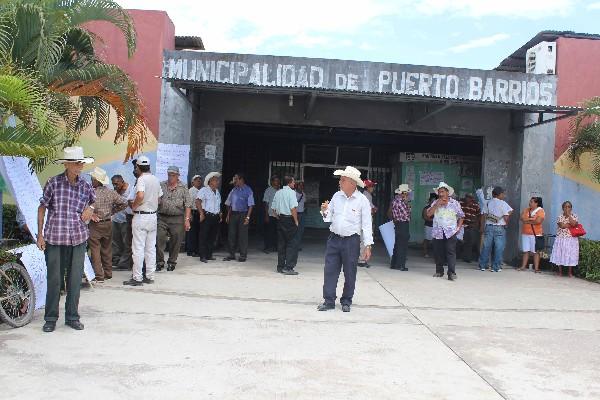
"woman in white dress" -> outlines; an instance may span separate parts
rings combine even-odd
[[[558,217],[557,224],[558,228],[556,238],[553,247],[550,262],[558,266],[558,275],[562,277],[562,267],[567,265],[569,277],[573,277],[572,272],[573,267],[578,265],[579,257],[579,238],[571,235],[569,228],[574,227],[579,223],[577,215],[572,213],[572,205],[570,201],[565,201],[562,205],[563,213]]]

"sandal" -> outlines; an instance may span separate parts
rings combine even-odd
[[[515,269],[518,271],[524,271],[528,269],[527,267],[520,267]]]
[[[535,273],[542,273],[542,271],[538,269],[539,270],[534,270]]]

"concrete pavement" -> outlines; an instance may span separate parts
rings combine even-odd
[[[128,274],[118,271],[112,281],[82,292],[80,309],[86,329],[78,333],[60,324],[53,334],[42,334],[43,312],[29,325],[16,331],[0,324],[0,398],[64,398],[81,394],[88,398],[277,399],[600,399],[600,285],[578,280],[505,269],[502,273],[479,272],[474,265],[459,264],[457,282],[433,277],[432,261],[413,254],[409,259],[409,272],[391,271],[381,246],[377,246],[372,269],[360,269],[352,313],[315,311],[321,297],[324,242],[306,243],[298,265],[299,276],[285,276],[274,273],[276,255],[252,251],[246,263],[216,261],[205,265],[183,255],[175,272],[159,272],[155,284],[134,288],[120,286]]]

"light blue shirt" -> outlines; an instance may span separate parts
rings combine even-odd
[[[277,191],[273,199],[271,208],[279,215],[292,215],[292,209],[297,208],[298,204],[296,197],[296,192],[288,186],[284,186],[283,188]]]

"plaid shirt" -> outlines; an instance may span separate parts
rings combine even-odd
[[[98,216],[100,220],[109,220],[112,215],[127,208],[127,201],[115,191],[110,189],[105,186],[98,186],[95,190],[96,200],[94,214]]]
[[[48,244],[55,245],[62,245],[75,246],[85,242],[88,238],[88,230],[86,225],[81,219],[81,215],[88,206],[95,203],[96,199],[92,186],[79,176],[75,184],[72,184],[67,180],[66,172],[49,179],[44,188],[40,204],[46,207],[48,213],[44,233],[45,240]]]
[[[392,215],[394,222],[409,222],[411,215],[411,206],[409,202],[404,202],[398,194],[394,199],[392,203]]]

